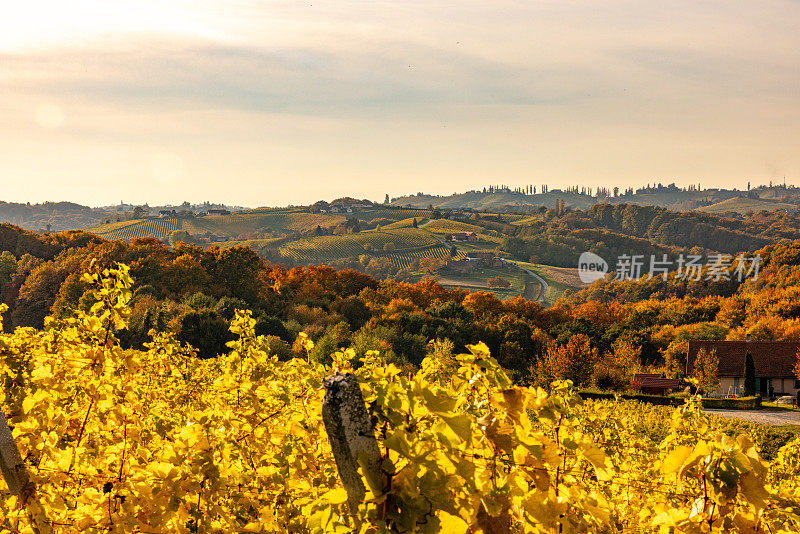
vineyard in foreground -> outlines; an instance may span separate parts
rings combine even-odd
[[[280,362],[267,351],[265,338],[256,336],[251,314],[237,311],[230,330],[237,336],[228,355],[202,361],[168,334],[153,332],[147,351],[121,350],[114,333],[126,325],[132,282],[124,265],[116,269],[84,276],[97,302],[89,312],[76,311],[72,318],[48,321],[44,331],[25,329],[0,336],[4,385],[2,403],[33,484],[23,502],[5,491],[0,501],[0,526],[4,532],[226,533],[231,532],[489,532],[797,532],[800,527],[800,439],[789,443],[765,462],[748,436],[729,437],[721,432],[693,399],[674,411],[657,439],[641,429],[661,424],[648,420],[654,413],[634,403],[581,402],[568,382],[555,382],[550,390],[515,386],[482,344],[470,347],[470,354],[452,355],[446,349],[432,353],[415,373],[403,372],[372,350],[359,362],[351,350],[336,354],[328,367],[302,358]],[[368,498],[350,507],[322,424],[323,378],[337,371],[354,373],[359,380],[382,456],[380,478],[364,479]]]

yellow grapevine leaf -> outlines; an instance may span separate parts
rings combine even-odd
[[[678,473],[686,460],[693,451],[692,447],[684,446],[678,446],[670,453],[664,461],[662,467],[662,473],[667,474]]]

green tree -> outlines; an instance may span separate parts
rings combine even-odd
[[[220,317],[216,311],[208,309],[190,310],[181,315],[178,320],[177,340],[189,344],[198,350],[198,355],[202,358],[210,358],[222,354],[227,353],[228,349],[226,343],[234,339],[229,331],[227,322]]]
[[[168,237],[168,241],[171,246],[175,246],[179,242],[187,243],[187,244],[192,242],[189,232],[182,230],[175,230],[170,233]]]
[[[743,396],[754,396],[756,388],[756,380],[754,362],[751,353],[748,351],[746,355],[744,367],[744,385]]]
[[[295,336],[289,331],[281,320],[277,317],[264,314],[259,316],[257,319],[254,327],[256,335],[260,335],[276,337],[290,343],[294,340]]]
[[[3,251],[0,255],[0,293],[2,293],[10,282],[12,275],[17,271],[17,261],[13,254],[7,251]]]
[[[239,298],[249,303],[254,303],[258,297],[259,287],[258,273],[263,263],[256,251],[249,247],[241,246],[234,246],[217,252],[213,272],[214,281],[229,291],[231,296]]]

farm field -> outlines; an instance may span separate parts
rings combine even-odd
[[[557,300],[567,292],[572,293],[589,286],[579,280],[576,268],[569,268],[557,267],[518,261],[519,265],[535,272],[547,281],[549,289],[545,296],[543,304],[547,306],[551,306],[555,304]]]

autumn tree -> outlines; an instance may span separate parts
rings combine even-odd
[[[704,348],[701,348],[696,357],[694,362],[693,377],[698,380],[698,389],[705,394],[709,394],[717,389],[720,383],[719,378],[719,359],[714,348],[710,352]]]
[[[432,273],[443,267],[446,263],[446,261],[442,259],[431,256],[426,257],[419,259],[420,265],[420,270],[430,273]]]
[[[598,349],[592,347],[588,336],[581,334],[575,334],[569,338],[566,344],[550,346],[543,359],[543,369],[544,373],[554,379],[571,379],[578,387],[589,383],[595,364],[599,357]]]

